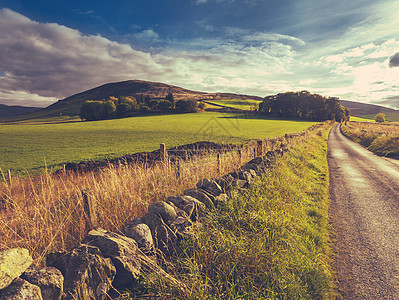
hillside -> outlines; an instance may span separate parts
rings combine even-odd
[[[340,103],[344,106],[350,109],[351,113],[351,116],[373,119],[376,114],[380,112],[384,113],[389,121],[399,121],[399,110],[397,110],[378,105],[368,104],[363,103],[344,100],[340,100]]]
[[[14,119],[15,122],[23,119],[42,118],[40,117],[67,115],[75,115],[79,114],[81,105],[87,100],[100,100],[112,96],[116,97],[125,96],[129,96],[148,95],[153,98],[164,98],[169,92],[174,95],[175,100],[186,99],[193,99],[197,100],[202,99],[207,99],[211,100],[216,98],[221,99],[230,98],[241,99],[262,100],[261,97],[243,95],[227,93],[210,93],[194,91],[171,85],[161,83],[136,80],[130,80],[121,82],[108,83],[92,89],[70,96],[55,103],[37,112],[22,116]]]
[[[14,106],[10,106],[2,104],[0,104],[0,118],[4,118],[13,117],[20,115],[31,113],[37,111],[41,109],[36,107]]]

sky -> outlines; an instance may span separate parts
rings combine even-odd
[[[203,92],[227,92],[263,96],[284,92],[304,90],[346,100],[378,104],[399,109],[399,0],[166,0],[146,0],[88,1],[0,0],[0,104],[45,107],[58,100],[106,83],[135,79],[161,82]]]

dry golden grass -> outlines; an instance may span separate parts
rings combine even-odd
[[[234,170],[254,157],[254,147],[242,151],[241,160],[236,150],[220,155],[220,164],[218,164],[215,153],[180,162],[178,169],[176,164],[166,165],[161,163],[151,167],[143,165],[115,166],[110,166],[99,171],[82,174],[71,173],[53,174],[45,173],[41,176],[31,177],[14,177],[10,179],[6,174],[0,172],[0,250],[18,247],[22,247],[28,249],[33,257],[36,265],[42,265],[47,254],[56,251],[68,251],[79,244],[89,229],[86,225],[82,191],[88,189],[97,206],[97,215],[99,226],[107,230],[116,231],[120,230],[122,226],[131,220],[145,214],[150,203],[164,200],[169,196],[182,194],[185,189],[194,187],[199,180],[205,178],[217,178]],[[269,139],[265,144],[264,152],[277,149],[288,144],[284,138]],[[291,139],[290,144],[295,144],[296,140],[304,138],[298,135]],[[311,126],[314,130],[318,126]]]
[[[3,173],[3,180],[0,184],[0,250],[16,247],[27,248],[34,257],[36,264],[40,265],[48,252],[57,251],[68,251],[79,243],[85,236],[87,232],[83,202],[82,190],[89,189],[98,206],[98,219],[101,227],[108,230],[117,231],[127,222],[146,213],[148,205],[153,202],[165,200],[168,196],[182,194],[184,189],[191,188],[202,178],[214,178],[219,176],[217,169],[217,161],[215,153],[208,156],[180,162],[179,177],[176,164],[167,166],[160,164],[150,167],[135,165],[114,167],[110,166],[100,171],[83,174],[67,173],[59,175],[45,174],[41,176],[32,178],[23,178],[17,177],[9,179]],[[237,151],[221,155],[220,174],[226,174],[239,167],[240,163]],[[241,164],[253,158],[253,151],[243,151]]]
[[[395,156],[399,155],[399,127],[397,123],[383,123],[383,124],[367,122],[350,122],[346,125],[342,124],[341,130],[346,136],[368,148],[371,151],[379,155],[384,156]]]

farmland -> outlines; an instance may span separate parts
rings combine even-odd
[[[253,110],[258,108],[260,101],[248,99],[219,99],[221,100],[206,101],[209,103],[220,105],[228,107],[246,110]]]
[[[144,116],[121,119],[90,122],[77,122],[54,124],[20,125],[0,125],[0,168],[4,171],[9,169],[20,174],[34,172],[45,167],[56,168],[67,162],[78,162],[84,160],[101,160],[120,156],[124,154],[145,151],[152,151],[158,148],[160,143],[165,143],[169,147],[205,140],[217,142],[223,142],[242,143],[252,139],[266,138],[300,131],[315,123],[286,120],[269,119],[252,115],[242,115],[210,112],[206,113]]]

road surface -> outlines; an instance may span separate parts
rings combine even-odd
[[[399,161],[391,159],[379,157],[343,136],[340,131],[339,126],[335,125],[330,133],[328,144],[328,160],[330,171],[330,188],[331,206],[330,211],[332,224],[336,233],[334,250],[336,254],[334,266],[337,272],[339,291],[344,299],[399,299]]]

